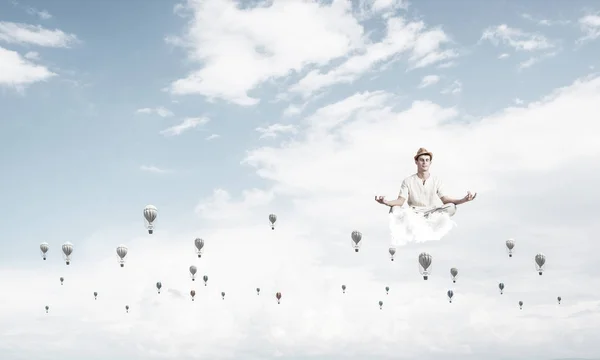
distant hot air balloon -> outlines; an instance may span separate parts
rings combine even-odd
[[[390,247],[389,250],[388,249],[390,255],[391,261],[394,261],[394,256],[396,252],[396,251],[395,247]]]
[[[499,286],[500,292],[502,295],[503,293],[504,287],[504,283],[499,283],[498,288]]]
[[[448,299],[449,297],[449,302],[452,303],[453,294],[454,294],[452,290],[448,290],[447,293]]]
[[[509,257],[512,257],[514,250],[515,242],[513,238],[506,240],[506,247],[508,251]]]
[[[157,282],[156,285],[156,289],[157,287],[158,294],[160,294],[160,291],[162,287],[162,283],[161,282]]]
[[[343,293],[345,293],[346,287],[346,285],[342,285],[341,287],[343,291]]]
[[[143,211],[143,215],[146,222],[146,227],[148,231],[149,234],[153,234],[154,224],[153,224],[157,217],[157,209],[155,206],[151,205],[147,205],[144,209]]]
[[[129,311],[129,305],[126,305],[125,307],[127,314]]]
[[[282,295],[280,294],[282,293],[278,292],[276,293],[276,297],[278,304],[280,304],[280,300]]]
[[[430,275],[430,270],[429,270],[432,263],[432,256],[426,252],[422,252],[419,256],[418,258],[419,266],[420,264],[419,270],[422,275],[424,280],[427,280],[429,275]]]
[[[362,236],[361,232],[354,230],[351,234],[352,245],[356,253],[357,251],[358,253],[361,244],[360,244],[362,237]]]
[[[380,310],[381,308],[382,310],[383,302],[384,301],[379,301]]]
[[[118,261],[121,267],[124,267],[125,259],[126,256],[128,252],[128,248],[124,245],[120,245],[116,248],[116,252],[118,257]]]
[[[390,294],[389,293],[389,288],[390,290],[389,286],[387,286],[385,287],[386,295]]]
[[[203,280],[205,284],[206,287],[207,285],[208,277],[209,276],[205,275],[203,276]]]
[[[544,266],[546,262],[546,258],[544,254],[540,253],[538,253],[535,257],[536,270],[539,272],[539,275],[543,275],[542,274],[544,270]]]
[[[261,294],[260,293],[260,288],[256,288],[257,295]]]
[[[519,304],[518,302],[520,309],[522,309],[523,303],[523,301],[519,301]]]
[[[458,269],[456,268],[451,268],[450,271],[451,277],[453,281],[453,283],[456,283],[456,279],[458,274]]]
[[[71,256],[73,252],[74,249],[72,244],[69,242],[65,242],[62,246],[63,256],[64,261],[65,259],[66,265],[69,265],[70,264]]]
[[[190,293],[192,300],[193,302],[194,300],[195,294],[196,294],[195,290],[191,290]]]
[[[50,306],[45,306],[46,313],[48,313],[49,307]]]
[[[197,253],[199,259],[200,258],[203,253],[204,244],[204,240],[200,238],[196,238],[194,241],[195,246],[196,250],[196,255]]]
[[[558,303],[559,304],[560,304],[562,299],[561,296],[559,296],[557,297]]]
[[[43,260],[46,260],[46,255],[49,249],[49,244],[46,242],[44,242],[40,244],[40,249]]]
[[[224,300],[225,294],[225,292],[221,292],[222,299]]]
[[[95,292],[92,294],[94,295],[94,299],[97,300],[97,296],[98,294],[99,293]]]
[[[63,284],[64,278],[62,277],[60,277],[60,282],[62,286]]]
[[[277,219],[277,216],[275,214],[271,214],[269,215],[269,219],[271,226],[271,227],[273,231],[275,227],[275,223]]]
[[[193,282],[194,280],[195,282],[195,275],[197,272],[197,267],[193,265],[189,267],[189,272]]]

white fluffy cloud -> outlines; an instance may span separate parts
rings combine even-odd
[[[485,29],[481,37],[481,40],[488,40],[495,45],[502,43],[511,47],[518,51],[532,51],[547,50],[556,46],[546,37],[540,34],[534,33],[529,33],[519,29],[509,27],[505,23],[497,26]]]
[[[160,130],[160,134],[166,136],[174,136],[181,135],[182,133],[203,125],[209,122],[209,118],[205,117],[192,117],[190,118],[186,118],[179,124],[170,127],[161,131]]]
[[[54,73],[44,66],[36,64],[22,57],[19,53],[0,47],[0,86],[14,87],[21,89],[26,86],[39,81],[46,81],[57,74]]]
[[[579,19],[579,23],[581,31],[585,34],[577,41],[580,43],[594,40],[600,37],[600,15],[596,14],[589,14]]]
[[[66,48],[79,41],[76,35],[72,34],[68,34],[59,29],[51,30],[45,28],[39,25],[33,25],[21,23],[8,22],[2,21],[0,24],[0,41],[12,44],[28,44],[46,47],[59,47]]]

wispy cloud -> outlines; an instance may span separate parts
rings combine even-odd
[[[503,53],[499,55],[498,58],[499,59],[505,59],[511,56],[509,55],[511,54],[505,53]]]
[[[523,18],[531,21],[534,22],[539,25],[545,26],[566,25],[570,24],[572,22],[568,20],[552,20],[548,19],[538,18],[526,13],[524,13],[520,15]]]
[[[193,118],[188,118],[184,119],[182,123],[168,128],[164,130],[160,131],[160,134],[166,136],[176,136],[182,134],[182,133],[202,125],[206,124],[210,120],[206,117],[197,117]]]
[[[35,64],[29,61],[16,52],[0,47],[0,86],[13,87],[17,89],[22,90],[25,86],[36,82],[45,81],[57,75],[44,66]]]
[[[555,46],[548,38],[540,34],[525,32],[516,28],[510,28],[505,24],[492,27],[485,29],[480,39],[480,42],[486,40],[497,46],[502,43],[511,47],[518,51],[536,51],[549,49]]]
[[[442,94],[450,94],[454,95],[458,94],[462,92],[462,84],[460,81],[456,80],[451,84],[451,85],[441,91]]]
[[[47,10],[39,10],[33,7],[27,7],[26,10],[27,13],[38,17],[41,19],[45,20],[49,19],[53,17]]]
[[[150,166],[142,165],[141,167],[140,165],[140,170],[153,173],[162,174],[171,173],[172,171],[170,170],[162,169],[152,165]]]
[[[162,117],[170,117],[174,115],[173,112],[168,109],[164,107],[160,106],[161,107],[151,108],[141,108],[136,110],[137,115],[138,114],[155,114]]]
[[[207,137],[206,138],[207,141],[209,141],[220,138],[221,136],[217,134],[212,134]]]
[[[424,88],[435,84],[439,82],[440,78],[438,75],[427,75],[422,78],[421,82],[418,87],[419,88]]]
[[[596,14],[588,14],[588,15],[581,17],[578,21],[581,30],[585,35],[577,40],[578,45],[579,44],[597,39],[600,35],[600,15]]]
[[[12,44],[28,44],[46,47],[63,48],[68,48],[72,45],[81,41],[73,34],[68,34],[58,29],[52,30],[47,29],[39,25],[33,25],[21,23],[7,22],[2,21],[0,24],[0,41]]]
[[[279,124],[273,124],[265,128],[259,127],[255,129],[257,132],[261,133],[260,137],[261,139],[266,138],[275,138],[278,134],[287,133],[294,134],[298,131],[295,126],[290,124],[286,125],[277,123]]]

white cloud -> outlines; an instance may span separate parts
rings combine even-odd
[[[576,43],[581,43],[594,40],[600,37],[600,16],[596,14],[589,14],[584,16],[578,20],[581,30],[585,35],[578,39]]]
[[[208,141],[220,138],[221,136],[217,134],[213,134],[209,135],[206,139]]]
[[[38,25],[38,26],[27,24],[1,21],[0,24],[0,40],[12,44],[28,44],[46,47],[67,48],[74,44],[80,42],[75,34],[68,34],[58,29],[50,30]]]
[[[155,114],[161,117],[170,117],[174,115],[172,111],[164,107],[160,106],[161,107],[151,108],[141,108],[136,110],[137,115],[138,114]]]
[[[361,20],[366,20],[378,15],[384,18],[387,18],[394,15],[397,10],[404,10],[408,9],[409,3],[403,0],[359,0],[358,5],[359,10],[357,16]]]
[[[554,20],[538,18],[526,13],[522,14],[521,13],[521,17],[536,23],[536,24],[544,26],[566,25],[572,23],[568,20]]]
[[[40,60],[40,56],[38,52],[30,51],[25,54],[24,57],[29,60]]]
[[[142,221],[124,229],[107,229],[77,243],[71,267],[61,262],[58,241],[52,240],[49,260],[35,264],[28,262],[0,271],[0,281],[6,289],[0,308],[0,351],[4,358],[43,358],[43,354],[66,353],[79,360],[92,352],[97,358],[115,358],[116,353],[129,359],[166,358],[342,358],[383,359],[391,356],[416,359],[510,359],[593,357],[600,352],[596,329],[600,319],[600,282],[595,254],[600,250],[595,209],[600,199],[596,186],[600,178],[597,109],[600,102],[600,77],[590,77],[558,90],[543,99],[466,123],[458,121],[459,111],[427,101],[413,102],[407,110],[398,108],[398,95],[382,91],[358,93],[337,103],[324,106],[298,123],[299,130],[293,140],[251,150],[245,160],[265,182],[265,189],[248,188],[239,195],[221,188],[197,204],[198,225],[188,232],[181,231],[172,205],[160,206],[154,235],[143,234]],[[442,241],[406,246],[398,251],[394,263],[388,260],[387,210],[373,201],[375,193],[395,197],[402,178],[414,172],[413,153],[423,145],[434,151],[433,171],[444,178],[450,194],[459,197],[469,189],[480,192],[475,202],[460,206],[455,219],[459,225]],[[422,250],[433,254],[433,273],[427,282],[418,275],[416,260]],[[547,272],[541,277],[534,271],[533,256],[540,250],[548,256]],[[124,269],[117,265],[113,251],[121,241],[131,249]],[[358,254],[350,248],[350,232],[356,228],[363,233],[363,246]],[[509,259],[504,252],[504,240],[509,237],[517,239],[517,255]],[[209,275],[207,287],[199,280],[191,281],[186,271],[191,264],[198,266],[198,277]],[[200,236],[207,242],[201,260],[193,252],[193,238]],[[459,267],[459,279],[453,285],[448,270],[453,266]],[[270,230],[267,214],[277,213],[276,230]],[[503,296],[496,290],[499,280],[507,284]],[[449,288],[456,292],[451,305],[445,295]],[[282,291],[282,302],[278,306],[273,294]],[[157,295],[154,283],[162,281],[162,293]],[[193,303],[188,295],[191,288],[198,292]],[[58,285],[58,276],[65,276],[65,286]],[[555,304],[557,295],[564,297],[561,305]],[[45,305],[50,303],[50,314],[43,314]],[[92,291],[99,291],[99,300],[93,300]],[[124,304],[130,305],[131,312],[125,315]],[[517,301],[524,300],[523,310],[518,309]],[[344,295],[340,284],[348,285]]]
[[[499,55],[498,58],[499,59],[504,59],[510,57],[510,54],[506,53],[503,53]]]
[[[174,136],[182,134],[182,133],[202,125],[208,123],[209,119],[206,117],[197,117],[193,118],[187,118],[183,120],[180,124],[173,126],[159,132],[161,135],[170,136]]]
[[[456,57],[458,54],[452,49],[442,50],[442,44],[450,42],[448,35],[440,28],[427,29],[422,21],[414,22],[408,22],[399,16],[386,20],[386,35],[381,41],[369,44],[359,53],[352,56],[340,65],[327,72],[323,72],[319,70],[312,70],[296,84],[290,87],[290,91],[302,94],[307,97],[324,88],[340,83],[350,83],[375,67],[390,61],[395,61],[400,54],[407,53],[411,69],[424,67]]]
[[[424,88],[435,84],[439,82],[440,78],[439,76],[435,75],[427,75],[423,77],[419,86],[417,87],[422,88]]]
[[[298,0],[278,1],[269,6],[263,4],[252,8],[240,9],[232,0],[189,0],[180,10],[184,8],[193,16],[183,37],[168,37],[169,42],[187,48],[190,60],[203,64],[200,68],[191,72],[187,76],[172,83],[168,89],[175,94],[201,94],[210,99],[221,98],[240,105],[255,105],[259,100],[247,94],[267,80],[280,78],[302,70],[309,65],[325,65],[333,59],[341,57],[362,45],[363,28],[352,15],[350,1],[335,1],[330,5]]]
[[[27,13],[31,15],[34,15],[40,18],[41,19],[46,20],[52,18],[52,15],[46,10],[39,10],[33,7],[28,7],[26,10]]]
[[[171,170],[162,169],[152,165],[149,166],[143,165],[141,167],[140,165],[140,170],[148,172],[160,174],[164,174],[172,172]]]
[[[36,82],[45,81],[57,75],[54,73],[44,66],[35,64],[25,59],[19,54],[16,52],[0,47],[0,86],[14,87],[21,90],[26,86]]]
[[[551,41],[541,34],[531,33],[525,32],[519,29],[509,27],[505,24],[494,27],[489,27],[485,29],[481,37],[480,41],[489,40],[492,44],[497,45],[501,42],[513,48],[518,51],[533,51],[546,50],[554,47],[555,46]]]
[[[458,94],[462,92],[462,84],[460,81],[456,80],[451,84],[451,85],[441,91],[442,94],[450,94],[454,95]]]
[[[259,127],[255,129],[257,132],[261,133],[260,138],[275,138],[279,134],[287,133],[290,134],[294,134],[298,131],[295,126],[290,124],[286,125],[282,124],[272,124],[265,128]]]
[[[516,105],[520,105],[524,104],[524,101],[518,98],[516,98],[515,97],[514,102]]]
[[[535,56],[531,57],[528,59],[519,63],[518,68],[520,70],[528,68],[534,65],[547,58],[553,57],[557,55],[559,53],[556,51],[552,51],[539,56]]]
[[[283,114],[285,117],[289,117],[301,114],[307,104],[308,103],[305,103],[301,105],[290,104],[285,110],[284,108]]]

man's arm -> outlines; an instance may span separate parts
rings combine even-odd
[[[391,207],[396,206],[401,206],[405,203],[406,199],[400,196],[395,200],[390,201],[384,200],[384,204]]]
[[[464,199],[454,199],[448,197],[448,196],[444,196],[440,198],[443,204],[454,203],[452,204],[459,205],[465,203],[467,200],[463,198]]]

